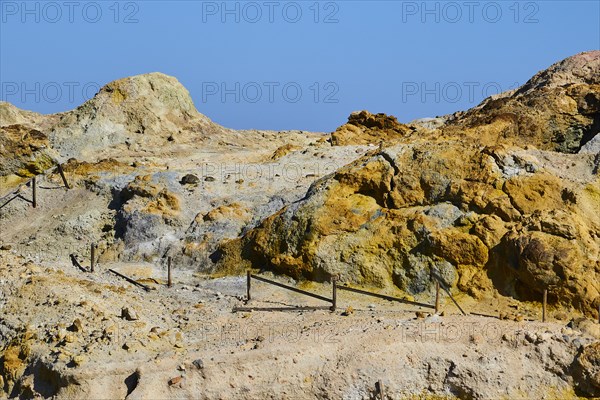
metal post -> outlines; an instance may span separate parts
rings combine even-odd
[[[60,165],[59,163],[57,168],[60,175],[66,188],[69,189],[70,189],[70,187],[67,181],[63,171],[61,163]]]
[[[36,177],[33,177],[32,182],[32,202],[33,208],[36,208],[37,206],[37,202],[36,183]]]
[[[95,252],[96,246],[93,242],[90,249],[91,253],[91,255],[90,272],[94,272],[95,262]]]
[[[171,288],[172,286],[172,259],[170,255],[167,260],[168,262],[168,287]]]
[[[440,295],[440,285],[439,281],[436,280],[436,287],[435,306],[435,311],[436,315],[439,311]]]
[[[250,301],[251,297],[251,273],[249,269],[247,272],[247,301]]]
[[[337,303],[337,277],[333,276],[332,279],[332,302],[331,311],[335,311],[336,309]]]
[[[545,322],[546,320],[546,316],[547,298],[547,289],[544,289],[543,296],[543,303],[542,318],[542,322]]]

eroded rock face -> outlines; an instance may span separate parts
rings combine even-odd
[[[591,172],[563,180],[548,171],[546,164],[562,162],[567,155],[545,151],[546,158],[530,155],[524,156],[521,149],[503,146],[489,147],[457,141],[439,141],[435,143],[414,143],[393,146],[364,157],[314,184],[303,200],[286,207],[240,239],[222,246],[221,266],[228,270],[250,266],[270,269],[296,277],[323,280],[339,274],[341,279],[358,284],[385,287],[393,284],[412,296],[432,289],[432,274],[440,275],[448,284],[479,298],[493,290],[522,299],[539,299],[544,289],[551,291],[550,300],[593,313],[600,299],[600,234],[600,180]],[[575,161],[583,168],[592,169],[591,154]],[[512,160],[507,174],[507,159]]]

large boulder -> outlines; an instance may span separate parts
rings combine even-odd
[[[121,190],[115,201],[118,205],[115,228],[115,237],[120,240],[115,245],[124,245],[123,259],[134,260],[157,260],[178,240],[178,230],[182,228],[184,222],[181,213],[181,201],[179,196],[171,191],[160,179],[152,175],[138,175]]]

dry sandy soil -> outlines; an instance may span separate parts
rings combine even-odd
[[[539,399],[576,398],[575,385],[588,382],[576,373],[576,356],[598,336],[598,324],[583,322],[567,327],[565,319],[573,316],[549,310],[549,321],[541,324],[539,304],[510,302],[500,297],[476,304],[466,296],[457,298],[465,310],[493,315],[507,313],[507,319],[462,315],[445,295],[441,296],[444,316],[431,315],[429,309],[338,291],[338,310],[330,312],[327,303],[253,280],[252,301],[245,305],[246,282],[244,277],[213,278],[175,269],[173,288],[165,287],[166,271],[151,264],[99,264],[94,273],[84,272],[67,263],[35,263],[4,250],[0,254],[2,337],[15,337],[4,357],[4,376],[19,378],[16,382],[4,382],[16,395],[67,398],[111,398],[301,399],[306,398],[359,399],[378,398],[377,382],[382,381],[385,398],[443,399],[447,398],[502,399],[533,398]],[[149,293],[106,271],[111,267],[154,288]],[[305,284],[299,287],[330,297],[330,285]],[[279,311],[232,312],[236,306],[283,308]],[[288,310],[296,306],[321,306],[323,310]],[[433,298],[417,299],[431,304]],[[424,312],[424,318],[417,318],[416,312]]]

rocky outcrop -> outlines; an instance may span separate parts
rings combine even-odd
[[[40,131],[23,125],[10,125],[0,128],[3,132],[0,136],[0,160],[2,160],[0,167],[0,176],[6,176],[12,174],[22,177],[31,177],[44,171],[52,165],[52,154],[48,150],[49,145],[47,136]]]
[[[600,397],[600,342],[596,342],[589,345],[585,346],[577,357],[574,363],[574,375],[576,387],[580,392],[581,395],[588,397]]]
[[[230,263],[261,268],[267,268],[299,278],[327,280],[334,274],[349,282],[385,287],[392,283],[412,296],[431,289],[431,275],[440,273],[447,283],[478,297],[495,287],[503,293],[524,299],[536,299],[548,287],[556,300],[592,312],[600,298],[600,287],[597,279],[600,269],[598,249],[600,244],[597,193],[600,189],[599,180],[581,183],[560,179],[545,171],[540,160],[533,158],[528,159],[536,168],[529,168],[527,162],[505,175],[495,159],[517,157],[511,149],[480,148],[456,142],[440,142],[394,146],[357,161],[313,185],[303,200],[287,207],[265,221],[240,240],[224,245],[222,263],[230,270]]]
[[[196,396],[200,387],[206,398],[326,397],[332,392],[346,398],[374,397],[373,383],[381,380],[389,397],[518,398],[572,398],[598,395],[598,324],[579,315],[595,317],[600,301],[600,190],[597,122],[598,51],[574,56],[537,75],[519,90],[490,98],[469,112],[399,124],[393,116],[360,112],[330,136],[306,132],[233,131],[215,125],[196,111],[186,91],[174,78],[155,73],[112,82],[77,110],[45,117],[0,103],[0,188],[12,189],[60,159],[71,189],[66,191],[58,174],[39,175],[36,209],[24,197],[5,204],[0,211],[0,396],[31,398],[159,398]],[[390,294],[432,302],[435,276],[445,282],[468,311],[499,316],[502,320],[453,314],[451,307],[436,316],[414,311],[370,299],[345,297],[335,313],[230,313],[242,304],[243,278],[217,275],[238,274],[250,266],[302,279],[327,281],[336,275],[349,284],[379,287]],[[252,300],[254,308],[288,306],[301,300],[266,284]],[[77,260],[87,270],[91,244],[97,244],[95,273],[83,273],[68,261]],[[543,291],[548,289],[548,321],[536,325]],[[108,267],[154,289],[147,292],[107,271]],[[326,296],[332,286],[294,282]],[[172,257],[174,288],[167,289],[167,257]]]
[[[600,51],[591,51],[567,58],[538,73],[519,89],[490,97],[478,106],[464,113],[457,113],[441,130],[445,136],[472,138],[488,145],[500,143],[516,145],[533,145],[540,149],[571,153],[576,153],[600,131]]]
[[[47,136],[43,132],[25,125],[16,124],[0,127],[0,196],[6,194],[6,190],[19,184],[32,177],[45,171],[56,164],[55,160],[56,154],[50,147]]]
[[[372,144],[377,145],[382,142],[390,142],[401,138],[411,133],[411,129],[406,125],[399,123],[395,117],[386,115],[382,113],[378,114],[372,114],[367,111],[353,112],[349,117],[348,122],[340,127],[331,134],[331,143],[335,146],[358,145],[365,145]]]
[[[551,302],[596,314],[600,300],[600,187],[596,155],[583,152],[575,157],[565,153],[577,152],[597,129],[600,113],[598,108],[600,51],[574,56],[537,75],[519,90],[491,98],[467,113],[458,113],[438,130],[411,133],[393,119],[364,112],[352,115],[347,123],[331,135],[333,145],[355,141],[382,143],[387,146],[364,157],[312,185],[305,198],[284,208],[238,240],[223,244],[219,253],[218,267],[231,272],[245,267],[264,268],[295,277],[324,281],[338,274],[342,280],[357,284],[399,288],[409,295],[418,295],[432,290],[432,275],[439,275],[450,285],[477,298],[496,291],[523,300],[539,300],[544,290],[549,290]]]
[[[127,184],[117,197],[119,206],[116,217],[115,236],[120,239],[127,250],[123,253],[124,259],[136,260],[143,259],[153,259],[157,254],[164,253],[176,239],[176,230],[182,227],[180,198],[172,192],[162,183],[151,175],[137,175],[134,180]]]

